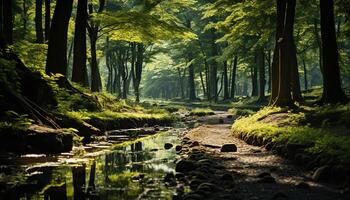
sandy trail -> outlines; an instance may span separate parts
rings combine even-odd
[[[271,199],[322,200],[350,199],[350,195],[329,185],[325,185],[313,182],[310,174],[305,172],[291,163],[280,157],[262,148],[249,145],[243,141],[233,136],[230,129],[234,119],[229,117],[229,113],[220,112],[215,115],[207,117],[201,117],[197,120],[202,124],[200,126],[189,131],[184,137],[188,137],[192,141],[198,141],[205,153],[221,160],[226,170],[235,175],[236,182],[235,191],[237,195],[240,199]],[[237,152],[225,153],[220,152],[221,145],[232,143],[237,146]],[[268,173],[277,183],[260,183],[264,180],[260,177],[264,173]],[[300,183],[309,185],[305,188],[296,186]]]

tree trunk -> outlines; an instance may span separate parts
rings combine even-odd
[[[224,96],[224,100],[228,100],[229,98],[229,90],[228,75],[228,68],[227,61],[224,62],[223,76],[223,80]]]
[[[47,42],[49,39],[50,30],[51,16],[51,9],[50,0],[45,0],[45,41]]]
[[[3,33],[5,44],[12,45],[13,43],[13,0],[3,0]]]
[[[290,55],[289,56],[291,60],[289,63],[290,64],[291,74],[291,78],[292,96],[292,100],[296,102],[301,102],[302,100],[301,90],[300,85],[300,81],[299,74],[298,65],[297,61],[296,48],[293,36],[292,35],[291,47],[292,47],[289,52]]]
[[[2,50],[5,46],[5,40],[3,25],[3,0],[0,0],[0,47]]]
[[[257,63],[259,66],[259,97],[258,102],[264,102],[266,98],[265,95],[265,87],[266,83],[265,76],[265,57],[264,48],[260,47],[259,46],[258,51]]]
[[[257,59],[258,61],[257,57],[258,59],[257,51],[255,52],[255,56],[254,60],[255,59],[254,63],[251,67],[251,72],[252,88],[252,92],[251,96],[254,97],[258,96],[258,74],[257,76],[258,71],[257,66],[258,64]]]
[[[28,17],[28,13],[27,0],[23,0],[22,5],[22,10],[23,8],[22,12],[23,28],[25,34],[28,30],[27,31]]]
[[[42,0],[36,0],[35,5],[35,21],[36,39],[36,43],[44,43],[44,39],[42,23],[42,4],[43,4]]]
[[[47,60],[46,67],[46,73],[49,74],[53,73],[54,74],[58,73],[66,76],[67,68],[67,36],[69,21],[71,15],[73,0],[57,0],[57,1],[52,21],[52,25],[50,31],[50,38],[48,46]]]
[[[281,37],[282,39],[283,34],[285,17],[286,9],[286,0],[276,0],[277,2],[277,12],[276,33],[276,39],[274,51],[270,77],[271,85],[271,96],[270,98],[269,105],[273,105],[277,98],[279,89],[280,81],[279,62],[280,64],[280,43],[279,41]]]
[[[268,82],[268,91],[270,94],[271,90],[271,84],[272,80],[271,73],[272,66],[271,65],[271,52],[272,51],[268,50],[268,59],[267,57],[268,61],[268,73],[269,77]]]
[[[138,44],[137,47],[137,58],[135,66],[135,81],[136,79],[134,86],[134,90],[136,98],[136,102],[140,102],[140,95],[139,86],[141,81],[142,75],[143,63],[144,59],[144,55],[145,49],[143,44]]]
[[[91,91],[96,92],[100,92],[101,90],[101,85],[102,87],[100,72],[98,67],[96,49],[96,37],[97,36],[93,35],[91,37],[90,35],[90,40],[91,46],[90,44],[91,52]]]
[[[192,64],[190,64],[189,69],[188,67],[189,73],[188,81],[189,85],[189,99],[193,101],[194,100],[196,100],[195,83],[195,81],[194,78],[195,80],[194,65]],[[189,56],[189,62],[193,61],[192,60],[192,56]]]
[[[233,62],[234,62],[233,65],[232,73],[231,84],[231,98],[233,101],[235,97],[236,81],[236,76],[237,70],[238,58],[239,57],[235,56]]]
[[[280,44],[279,69],[279,85],[278,96],[274,105],[277,106],[294,106],[292,99],[291,94],[291,82],[290,84],[291,76],[291,67],[290,63],[292,62],[292,58],[289,51],[293,48],[293,31],[295,11],[296,0],[287,0],[287,4],[286,19],[283,34],[283,38],[279,40]]]
[[[88,18],[87,11],[87,0],[79,0],[78,2],[76,20],[75,26],[74,45],[73,69],[72,72],[72,81],[73,81],[82,85],[86,87],[88,87],[88,78],[86,62],[87,57],[86,54],[86,32],[87,16]]]
[[[336,38],[335,26],[334,13],[334,4],[333,0],[320,0],[321,26],[322,49],[323,51],[323,90],[322,103],[334,103],[343,102],[347,100],[344,92],[342,89],[341,84],[339,64],[339,59],[338,48]]]
[[[303,58],[303,62],[304,76],[304,89],[307,90],[308,90],[308,86],[307,71],[306,64],[304,59]]]

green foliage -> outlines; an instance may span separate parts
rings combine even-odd
[[[15,70],[16,65],[15,61],[13,61],[1,58],[1,54],[0,57],[0,84],[9,85],[7,86],[13,87],[10,89],[13,89],[17,91],[19,91],[20,87],[18,73],[17,75],[16,68]]]
[[[215,114],[213,110],[209,108],[204,109],[202,108],[194,108],[196,109],[192,109],[190,112],[190,115],[201,116],[213,115]]]

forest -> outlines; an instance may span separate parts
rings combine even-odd
[[[93,200],[166,199],[183,200],[218,199],[261,200],[350,200],[350,0],[87,0],[0,0],[0,200],[57,200]]]

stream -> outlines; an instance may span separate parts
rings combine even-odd
[[[147,199],[171,199],[176,191],[176,187],[164,184],[164,175],[170,172],[174,172],[177,155],[175,149],[176,145],[180,143],[178,135],[186,129],[180,128],[176,128],[163,132],[137,139],[133,141],[128,141],[117,144],[112,144],[108,142],[101,142],[89,146],[74,148],[72,152],[49,156],[33,154],[19,157],[6,155],[1,155],[0,158],[1,163],[0,167],[0,199],[24,199],[28,200],[45,199],[57,199],[61,200],[70,199],[106,199],[110,200]],[[172,143],[174,147],[168,150],[164,148],[164,143]]]

